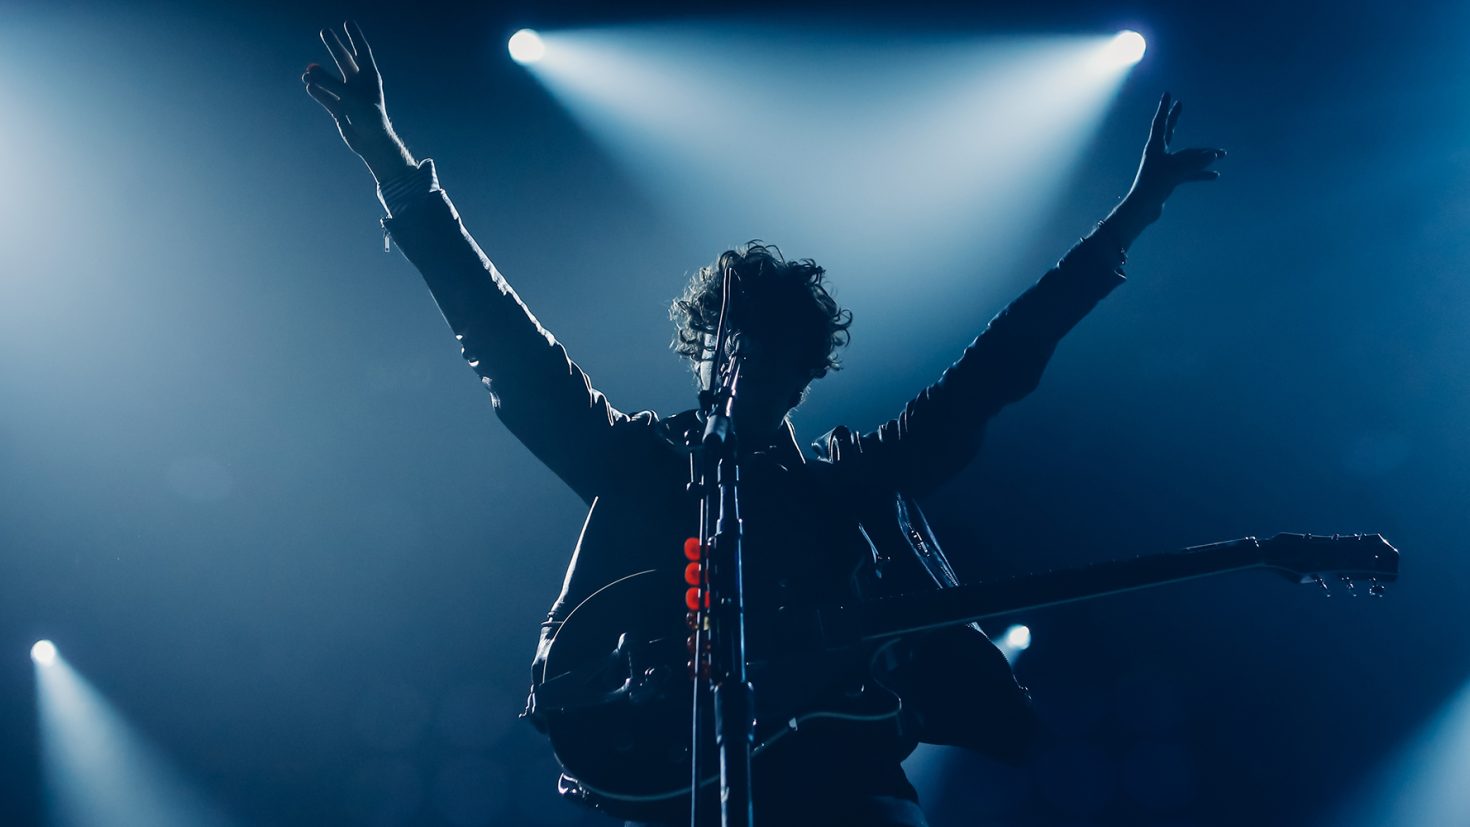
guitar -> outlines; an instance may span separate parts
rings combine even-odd
[[[1265,541],[1249,538],[1010,579],[859,601],[837,606],[780,608],[781,639],[763,641],[749,667],[758,702],[754,756],[806,725],[826,718],[852,722],[893,722],[901,708],[899,697],[883,686],[881,670],[874,670],[886,650],[903,636],[977,621],[996,615],[1055,605],[1233,571],[1264,569],[1325,590],[1377,596],[1398,576],[1398,552],[1380,535],[1323,536],[1280,534]],[[567,617],[553,639],[533,690],[534,708],[565,771],[563,793],[620,818],[636,819],[687,811],[691,784],[689,735],[693,703],[684,618],[649,621],[638,608],[668,603],[667,580],[648,570],[615,581],[586,598]],[[700,766],[710,771],[699,783],[702,792],[718,782],[714,745],[702,745]]]

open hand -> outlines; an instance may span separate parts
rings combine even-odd
[[[394,135],[386,113],[381,76],[368,43],[355,22],[344,23],[342,35],[334,28],[321,30],[320,36],[339,71],[340,77],[319,64],[310,64],[302,77],[308,94],[332,116],[345,143],[373,168],[376,161],[394,159],[399,153],[399,143]]]
[[[1162,96],[1153,120],[1136,177],[1129,192],[1110,220],[1119,223],[1118,229],[1125,241],[1131,241],[1145,227],[1161,215],[1164,204],[1178,186],[1184,183],[1215,180],[1221,173],[1208,167],[1227,154],[1221,148],[1190,148],[1173,151],[1169,150],[1183,105],[1166,92]]]

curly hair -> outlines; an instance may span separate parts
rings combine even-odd
[[[724,270],[732,269],[739,292],[726,326],[763,343],[774,344],[778,349],[811,370],[814,379],[840,368],[837,349],[848,344],[852,313],[839,307],[827,288],[824,269],[810,259],[787,261],[776,246],[755,240],[723,252],[711,263],[696,271],[683,294],[672,303],[669,313],[677,328],[672,346],[676,352],[690,359],[694,372],[713,358],[714,342],[722,301]]]

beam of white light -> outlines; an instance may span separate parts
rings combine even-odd
[[[945,781],[952,748],[920,743],[901,764],[906,775],[919,793],[921,799],[929,806],[942,799],[945,792]]]
[[[1353,785],[1362,792],[1349,797],[1347,805],[1337,812],[1329,823],[1337,827],[1408,827],[1412,825],[1470,825],[1470,787],[1464,782],[1470,775],[1470,684],[1467,684],[1397,755],[1390,759],[1368,784]]]
[[[1098,72],[1097,56],[1111,44],[1111,37],[1014,37],[955,40],[767,26],[684,23],[543,33],[547,56],[530,69],[668,209],[688,223],[699,244],[718,245],[758,236],[783,244],[788,252],[819,257],[832,268],[832,252],[860,246],[853,263],[869,273],[900,272],[904,277],[950,268],[968,252],[987,254],[985,271],[1005,266],[996,249],[1015,250],[1026,244],[1017,238],[1052,201],[1109,104],[1127,67]],[[1118,171],[1120,192],[1131,170]]]
[[[54,644],[48,640],[39,640],[33,646],[30,653],[32,659],[38,666],[47,667],[55,663],[57,656],[57,650]]]
[[[1007,645],[1018,650],[1024,650],[1029,648],[1032,638],[1031,633],[1028,627],[1023,625],[1013,625],[1007,629],[1004,638]]]
[[[58,827],[90,827],[114,824],[147,824],[162,827],[221,827],[229,823],[128,726],[90,684],[61,657],[56,655],[49,666],[36,668],[43,774],[49,823]]]
[[[1024,625],[1012,625],[999,635],[992,638],[992,642],[1002,653],[1013,667],[1021,654],[1031,646],[1032,636],[1030,629]]]
[[[522,65],[534,63],[540,60],[544,57],[546,50],[545,44],[537,32],[531,29],[521,29],[513,34],[508,42],[508,50],[513,60]]]

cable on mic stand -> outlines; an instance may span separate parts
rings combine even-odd
[[[751,760],[754,741],[754,694],[746,672],[742,547],[742,527],[739,514],[739,465],[734,413],[738,398],[741,361],[738,332],[730,332],[732,301],[736,292],[734,268],[724,268],[721,303],[709,381],[699,396],[705,427],[697,445],[692,444],[690,489],[700,495],[700,586],[690,601],[693,710],[691,725],[691,785],[690,824],[697,827],[702,770],[700,761],[701,703],[707,685],[714,705],[714,735],[720,758],[720,803],[722,827],[751,827],[753,821],[751,786]]]

